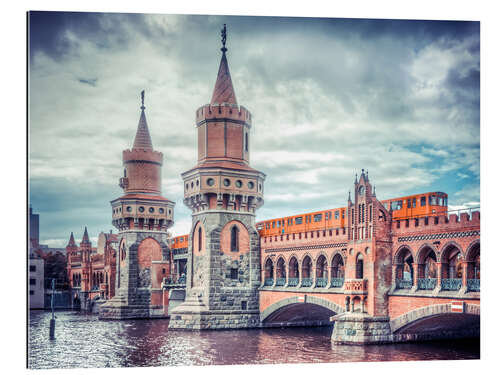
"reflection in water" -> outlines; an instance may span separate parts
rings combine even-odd
[[[101,321],[96,316],[73,312],[57,312],[56,333],[56,340],[49,341],[49,329],[50,313],[41,311],[30,312],[29,333],[29,368],[109,367],[148,366],[237,364],[291,363],[428,360],[439,359],[479,359],[479,340],[437,342],[375,346],[339,346],[331,344],[330,337],[332,327],[209,331],[168,331],[168,320],[161,319],[157,320]]]

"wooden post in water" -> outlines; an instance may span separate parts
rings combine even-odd
[[[55,279],[52,279],[52,292],[51,301],[52,317],[50,321],[50,339],[53,340],[55,339],[55,320],[54,307],[55,283]]]

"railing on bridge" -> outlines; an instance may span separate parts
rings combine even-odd
[[[286,278],[277,278],[276,281],[275,286],[284,286],[286,283]]]
[[[163,287],[168,287],[185,288],[186,286],[186,277],[184,276],[182,276],[177,279],[178,280],[174,280],[171,278],[163,278],[163,282],[162,280]]]
[[[479,292],[480,290],[480,279],[468,279],[467,282],[467,291],[475,291]]]
[[[399,289],[411,289],[413,286],[413,282],[412,280],[402,279],[396,279],[396,288]]]
[[[274,283],[274,279],[272,278],[265,278],[264,285],[265,286],[272,286]]]
[[[301,287],[311,287],[313,284],[313,279],[311,278],[303,278],[301,283]]]
[[[299,278],[289,278],[288,281],[288,286],[293,287],[298,286],[299,282]]]
[[[460,279],[451,278],[446,278],[441,280],[441,289],[444,290],[453,291],[457,291],[461,289],[462,285],[462,280]]]
[[[332,278],[330,283],[331,287],[336,288],[340,288],[342,287],[344,283],[344,279],[342,278]]]
[[[437,284],[437,279],[435,278],[418,278],[417,281],[418,289],[421,290],[434,290]]]
[[[315,287],[326,287],[328,282],[328,279],[326,278],[318,278],[316,279],[316,283]]]

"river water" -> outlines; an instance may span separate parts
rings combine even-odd
[[[362,361],[391,361],[479,359],[479,340],[430,342],[424,343],[411,343],[375,346],[339,346],[331,344],[330,337],[332,327],[234,330],[193,332],[168,330],[168,319],[146,320],[100,321],[96,315],[73,312],[56,312],[56,340],[49,340],[49,325],[51,313],[43,311],[32,311],[29,315],[28,342],[28,367],[33,369],[48,368],[119,367],[135,366],[212,365],[285,363],[353,362]]]

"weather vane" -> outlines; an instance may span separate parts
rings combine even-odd
[[[141,109],[145,109],[144,104],[144,98],[145,90],[142,90],[141,93],[141,103],[142,101]]]
[[[226,46],[225,48],[226,40],[226,24],[224,24],[224,26],[222,30],[221,31],[222,44],[223,46],[221,49],[221,50],[224,54],[227,50]]]

